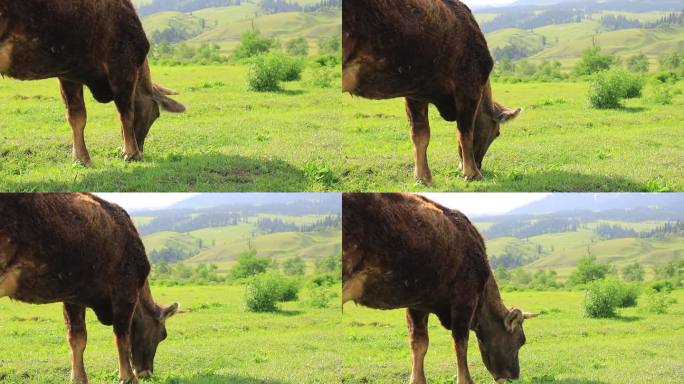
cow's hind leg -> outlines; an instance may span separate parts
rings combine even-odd
[[[424,368],[424,359],[427,352],[429,344],[428,329],[427,327],[428,323],[429,313],[410,309],[407,309],[407,321],[409,333],[409,341],[412,357],[412,363],[411,384],[427,384]]]
[[[415,176],[418,180],[427,185],[431,185],[432,177],[427,158],[427,151],[430,140],[430,129],[428,115],[429,105],[428,103],[406,98],[406,109],[411,129],[411,136],[414,146]]]
[[[84,133],[87,117],[83,93],[83,85],[66,80],[60,78],[60,84],[61,92],[66,108],[66,118],[72,130],[72,142],[73,146],[72,155],[74,160],[86,165],[90,164],[91,160],[85,142]]]
[[[110,74],[110,84],[114,93],[114,99],[118,112],[121,125],[121,129],[123,141],[123,147],[124,159],[127,161],[138,161],[142,160],[142,154],[140,150],[136,139],[134,126],[135,122],[135,97],[138,80],[137,70],[133,70],[122,74]]]
[[[458,138],[461,152],[462,168],[463,177],[467,180],[475,180],[483,178],[475,159],[474,138],[475,122],[482,95],[482,90],[481,88],[476,97],[465,97],[457,100],[458,116],[457,122],[458,128]]]
[[[473,384],[469,371],[467,357],[468,343],[469,339],[470,325],[473,318],[476,307],[476,300],[472,300],[474,301],[461,303],[452,306],[451,313],[451,328],[457,360],[457,384]]]
[[[86,308],[83,306],[64,303],[63,311],[67,332],[67,337],[71,351],[71,380],[73,384],[87,384],[88,382],[84,364],[84,353],[87,341],[87,334],[85,322],[85,316]]]
[[[130,358],[131,354],[131,325],[135,307],[137,303],[137,295],[134,295],[135,299],[132,301],[127,297],[119,299],[115,299],[113,303],[113,324],[115,337],[115,341],[117,346],[119,358],[119,376],[121,384],[136,384],[138,381],[135,375],[132,367]]]

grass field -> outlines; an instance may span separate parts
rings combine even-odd
[[[523,107],[526,111],[515,121],[502,127],[502,136],[495,141],[484,160],[483,181],[468,183],[462,180],[458,166],[458,156],[455,125],[442,120],[435,108],[431,108],[432,138],[428,155],[433,175],[434,186],[428,188],[416,183],[413,176],[413,152],[402,100],[372,101],[345,95],[343,107],[344,163],[336,171],[343,175],[343,190],[360,191],[523,191],[673,191],[684,190],[684,137],[681,133],[684,119],[684,95],[676,96],[672,106],[662,106],[650,103],[647,98],[628,101],[621,110],[596,110],[588,108],[586,83],[530,83],[526,84],[493,84],[495,98],[509,107]]]
[[[244,312],[242,305],[242,288],[226,286],[152,288],[157,301],[168,304],[178,300],[187,312],[178,314],[167,323],[168,339],[160,344],[155,361],[155,375],[148,383],[181,384],[296,384],[305,383],[318,384],[339,382],[341,359],[339,348],[342,338],[339,306],[331,304],[330,309],[312,309],[300,303],[284,304],[281,312],[274,314],[256,314]],[[70,363],[60,305],[28,305],[0,299],[0,339],[4,340],[0,358],[0,382],[10,384],[29,383],[52,384],[68,382]],[[87,313],[88,345],[85,354],[85,364],[91,383],[117,383],[117,355],[112,339],[112,329],[98,324],[93,312]]]
[[[246,66],[211,66],[207,67],[153,67],[152,72],[155,81],[182,93],[175,98],[189,108],[185,114],[175,115],[164,113],[152,128],[146,142],[143,163],[125,164],[120,155],[120,130],[113,104],[103,105],[95,103],[89,95],[86,101],[89,117],[85,138],[94,164],[87,168],[71,163],[71,130],[64,118],[64,110],[56,80],[22,82],[6,79],[0,80],[0,191],[7,191],[176,191],[318,191],[338,189],[336,178],[329,172],[333,162],[339,163],[342,142],[340,124],[340,95],[338,89],[323,89],[308,87],[302,82],[286,83],[282,92],[258,93],[246,91]]]
[[[543,313],[540,317],[525,322],[526,344],[520,351],[521,383],[594,384],[625,383],[680,383],[684,381],[684,326],[684,292],[676,292],[678,302],[667,315],[652,315],[641,312],[638,308],[622,310],[620,319],[596,320],[583,317],[580,310],[583,294],[579,292],[519,292],[503,294],[505,304]],[[410,361],[404,310],[382,312],[348,304],[343,315],[344,337],[344,360],[341,381],[346,384],[409,383]],[[426,358],[426,375],[431,384],[451,384],[456,371],[455,354],[452,350],[450,332],[442,328],[433,315],[430,320],[430,348]],[[475,382],[482,383],[493,381],[483,364],[473,335],[469,349],[469,366]]]

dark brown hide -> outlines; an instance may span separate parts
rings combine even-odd
[[[404,194],[345,194],[343,198],[343,301],[354,301],[362,305],[379,309],[408,308],[407,317],[411,339],[410,343],[414,358],[412,383],[424,384],[423,358],[427,349],[427,316],[431,313],[436,314],[443,326],[452,331],[456,346],[459,384],[471,383],[466,357],[469,329],[476,332],[484,362],[496,380],[514,378],[519,376],[518,350],[525,343],[522,322],[525,315],[518,309],[509,310],[502,303],[487,257],[483,239],[467,217],[457,211],[449,209],[422,197]]]
[[[176,304],[165,310],[154,303],[147,282],[150,266],[143,244],[128,214],[121,208],[89,194],[0,194],[0,297],[7,296],[24,302],[38,304],[63,302],[69,342],[72,348],[72,380],[81,384],[87,381],[82,361],[86,341],[85,324],[85,307],[93,309],[102,324],[113,325],[119,351],[120,376],[124,382],[136,382],[133,367],[137,372],[152,371],[151,359],[131,367],[132,350],[153,357],[162,334],[165,334],[164,320],[178,309]],[[149,334],[147,345],[137,339],[141,334]],[[147,326],[131,328],[131,322]]]
[[[462,2],[447,0],[344,0],[343,5],[343,90],[359,96],[374,99],[405,97],[414,108],[407,108],[416,150],[416,176],[429,185],[431,178],[425,153],[430,135],[427,119],[427,104],[434,104],[444,119],[457,122],[463,173],[467,179],[481,178],[481,163],[488,148],[499,133],[499,120],[491,118],[495,113],[488,80],[494,64],[485,39],[471,11]],[[489,97],[482,98],[485,91]]]
[[[170,99],[152,83],[146,59],[150,46],[134,7],[129,0],[24,0],[20,1],[0,0],[0,74],[23,80],[59,78],[62,86],[62,92],[67,109],[67,118],[74,132],[74,158],[86,164],[91,161],[83,138],[86,117],[82,86],[88,86],[97,101],[106,103],[114,101],[121,119],[125,157],[129,160],[141,160],[145,136],[159,115],[159,106],[170,112],[182,112],[184,107]]]

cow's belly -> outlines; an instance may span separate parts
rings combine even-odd
[[[419,79],[413,76],[409,67],[398,67],[389,63],[384,59],[371,59],[367,57],[361,57],[350,60],[344,67],[342,81],[343,91],[358,96],[370,99],[389,99],[393,98],[414,96],[420,93]]]
[[[25,37],[11,37],[0,44],[0,73],[19,80],[39,80],[63,76],[73,70],[75,59],[66,54],[63,47],[50,46],[43,44],[41,40],[36,38],[31,40]]]

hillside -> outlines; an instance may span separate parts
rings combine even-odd
[[[309,42],[312,48],[316,47],[316,43],[320,38],[341,35],[341,9],[337,7],[323,7],[320,0],[302,0],[287,2],[303,10],[266,10],[260,6],[262,0],[226,0],[184,1],[180,0],[168,1],[138,0],[136,3],[143,18],[143,24],[150,39],[156,43],[164,40],[172,43],[185,42],[192,45],[207,44],[217,44],[225,51],[231,51],[238,44],[241,34],[254,28],[258,29],[264,36],[284,41],[304,36]],[[216,4],[220,6],[204,6],[200,4]]]

